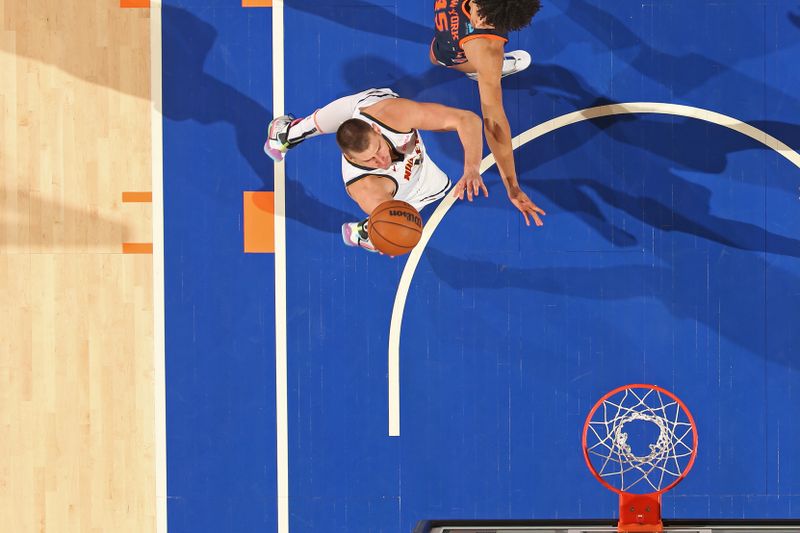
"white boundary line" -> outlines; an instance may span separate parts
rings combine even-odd
[[[763,131],[732,117],[700,108],[682,105],[653,102],[632,102],[593,107],[563,115],[547,121],[524,132],[512,140],[512,145],[515,149],[535,139],[565,126],[588,120],[615,115],[644,113],[674,115],[706,121],[734,130],[759,142],[775,151],[800,169],[800,155],[784,143]],[[400,436],[400,406],[399,359],[400,341],[403,314],[410,285],[422,254],[436,228],[455,201],[449,193],[439,204],[424,227],[421,241],[412,251],[404,267],[398,286],[392,312],[390,327],[388,353],[388,428],[389,436]],[[491,155],[482,160],[481,173],[494,165],[494,159]]]
[[[288,412],[287,389],[287,334],[286,311],[286,249],[285,226],[285,163],[274,163],[274,221],[275,243],[275,334],[276,338],[275,355],[276,433],[277,511],[277,533],[289,533],[288,457]],[[273,115],[278,117],[284,113],[284,49],[283,0],[274,0],[272,7]]]
[[[165,370],[165,312],[164,289],[163,152],[162,93],[162,40],[161,3],[152,0],[150,10],[151,142],[152,217],[152,231],[153,253],[152,258],[153,280],[153,313],[154,325],[153,336],[154,390],[155,486],[156,508],[156,533],[166,533],[168,525],[167,514],[166,427]]]

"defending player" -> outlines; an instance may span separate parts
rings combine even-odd
[[[522,71],[530,65],[531,59],[529,54],[522,50],[504,53],[508,32],[521,29],[530,24],[532,18],[540,8],[540,0],[436,0],[434,6],[435,37],[430,48],[430,62],[463,72],[478,83],[485,133],[488,145],[495,158],[510,200],[522,213],[529,226],[529,214],[538,227],[543,224],[539,215],[545,215],[544,211],[534,204],[520,188],[516,175],[509,123],[504,110],[502,98],[501,78]]]

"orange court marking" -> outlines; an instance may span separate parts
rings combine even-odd
[[[122,202],[125,203],[141,202],[146,203],[152,203],[152,192],[122,192]]]
[[[153,243],[122,243],[122,250],[124,254],[153,254]]]
[[[245,191],[243,197],[243,215],[244,253],[275,253],[274,221],[274,193],[262,191]]]
[[[242,7],[272,7],[272,0],[242,0]]]
[[[150,0],[120,0],[120,8],[150,8]]]

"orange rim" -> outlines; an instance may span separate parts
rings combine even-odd
[[[590,423],[597,410],[606,400],[619,393],[628,389],[650,389],[662,393],[675,401],[685,413],[692,428],[692,450],[690,459],[684,471],[671,483],[662,489],[642,495],[657,495],[662,494],[670,490],[683,480],[692,468],[697,455],[698,435],[696,424],[692,414],[683,401],[669,391],[659,386],[647,384],[628,384],[614,389],[606,394],[596,402],[586,418],[582,434],[582,445],[584,458],[587,466],[598,481],[609,490],[620,495],[640,493],[631,493],[617,488],[605,481],[595,468],[590,459],[587,442],[587,435]]]

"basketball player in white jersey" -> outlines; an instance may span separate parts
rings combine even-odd
[[[296,119],[288,115],[277,117],[270,122],[264,150],[274,160],[281,161],[286,151],[308,138],[334,132],[342,154],[342,174],[346,191],[368,216],[379,204],[393,199],[407,202],[419,211],[425,206],[444,197],[451,186],[451,180],[428,158],[419,130],[456,131],[464,148],[464,173],[454,188],[453,194],[463,200],[465,195],[470,202],[482,192],[489,196],[479,172],[482,152],[482,122],[475,113],[432,103],[420,103],[398,97],[392,90],[372,89],[338,99],[304,118]],[[358,222],[345,223],[342,227],[343,240],[347,246],[358,246],[373,252],[377,251],[368,239],[368,218]]]

